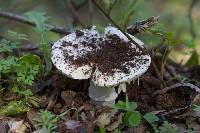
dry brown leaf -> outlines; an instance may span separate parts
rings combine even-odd
[[[110,113],[103,113],[99,115],[97,119],[96,123],[99,127],[103,128],[111,122],[111,118]]]
[[[193,104],[200,105],[200,94],[196,95],[193,101]]]
[[[186,122],[187,127],[190,129],[192,128],[195,132],[200,132],[200,128],[199,124],[200,120],[200,112],[197,112],[193,110],[188,111],[185,115],[184,113],[185,116]]]
[[[117,117],[117,120],[113,122],[108,126],[106,128],[108,131],[112,131],[117,128],[120,127],[118,126],[124,122],[122,120],[124,113],[120,113]]]
[[[23,120],[19,121],[10,121],[8,122],[10,127],[10,131],[9,129],[8,133],[25,133],[25,131],[27,127],[24,122]]]
[[[110,124],[111,120],[111,119],[117,112],[117,110],[112,110],[109,112],[104,112],[99,115],[96,121],[96,124],[100,127],[104,128],[106,126]]]
[[[34,128],[35,126],[36,128],[36,124],[40,121],[40,118],[37,111],[33,109],[29,110],[27,113],[27,117],[30,122]]]
[[[76,129],[81,126],[80,121],[68,120],[65,122],[66,129]]]

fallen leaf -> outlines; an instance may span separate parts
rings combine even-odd
[[[25,133],[26,127],[27,129],[26,125],[25,125],[23,120],[19,121],[10,121],[8,122],[10,127],[10,131],[9,129],[8,133]]]
[[[106,126],[110,124],[111,120],[111,119],[117,112],[117,110],[113,109],[109,112],[102,112],[98,117],[96,121],[96,124],[100,127],[104,128]]]
[[[27,117],[30,122],[34,128],[35,126],[36,128],[36,124],[40,121],[40,118],[37,111],[33,109],[29,110],[27,113]]]
[[[66,128],[67,129],[76,129],[81,126],[80,121],[68,120],[65,122]]]
[[[103,113],[99,115],[97,119],[96,123],[99,127],[103,128],[111,122],[111,118],[110,113]]]
[[[108,126],[105,128],[109,131],[113,131],[113,130],[118,128],[120,124],[124,123],[123,122],[122,119],[123,119],[124,113],[120,113],[117,117],[117,119]]]

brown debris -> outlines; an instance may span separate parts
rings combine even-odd
[[[142,52],[136,52],[137,50],[137,48],[132,48],[132,44],[130,42],[126,42],[121,39],[116,35],[109,35],[106,39],[101,41],[97,41],[94,37],[92,43],[87,44],[87,46],[92,47],[94,50],[91,52],[90,52],[83,56],[85,57],[80,57],[74,60],[73,58],[70,58],[70,61],[77,65],[77,66],[85,64],[95,64],[96,67],[98,67],[98,70],[108,75],[112,75],[115,69],[117,69],[127,74],[129,73],[129,68],[127,67],[137,67],[139,70],[139,64],[146,64],[144,63],[148,60],[144,59],[139,59],[141,58],[137,57],[142,55]],[[134,61],[133,63],[130,61]]]

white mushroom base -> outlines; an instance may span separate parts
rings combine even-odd
[[[91,100],[95,105],[106,106],[110,106],[110,107],[114,105],[115,103],[115,99],[116,99],[118,95],[117,92],[116,92],[114,87],[103,87],[95,86],[95,85],[91,80],[90,82],[89,91],[89,95],[91,99]]]

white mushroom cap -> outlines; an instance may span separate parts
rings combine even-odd
[[[151,61],[151,57],[147,54],[142,54],[142,52],[137,46],[130,42],[128,38],[120,31],[116,28],[110,26],[105,29],[104,35],[100,35],[96,30],[94,26],[90,29],[86,29],[82,30],[77,34],[76,32],[68,35],[63,38],[59,40],[53,45],[52,50],[52,61],[55,66],[65,74],[69,77],[76,79],[87,79],[92,77],[92,80],[96,86],[105,87],[113,87],[122,83],[128,82],[133,80],[137,78],[143,74],[147,70],[149,66]],[[137,54],[133,55],[129,52],[127,56],[124,57],[130,56],[128,61],[124,61],[122,56],[123,64],[119,64],[123,67],[121,68],[115,65],[115,67],[111,68],[112,74],[102,71],[102,67],[109,65],[109,63],[104,63],[106,59],[107,61],[111,59],[115,64],[112,58],[105,59],[104,60],[102,56],[106,54],[105,51],[106,41],[108,41],[110,46],[112,43],[112,39],[108,38],[113,35],[117,36],[117,40],[121,41],[122,43],[125,42],[122,46],[129,45],[127,52],[130,48],[132,52]],[[144,48],[144,44],[140,40],[135,37],[130,35],[134,41]],[[73,61],[79,59],[82,61],[78,65]],[[126,68],[129,72],[125,72],[121,69]],[[97,60],[92,60],[93,57],[98,58]],[[114,56],[120,56],[116,52]],[[85,62],[83,64],[82,62],[85,58]],[[103,52],[101,53],[98,56],[98,52]],[[93,40],[94,39],[97,41],[93,42]],[[113,51],[108,51],[111,52]]]
[[[110,87],[118,85],[122,83],[128,82],[133,80],[139,77],[144,73],[145,73],[150,65],[151,59],[150,55],[146,54],[147,55],[142,55],[136,56],[129,62],[125,62],[124,65],[128,70],[129,68],[129,73],[127,74],[117,69],[113,70],[114,75],[108,75],[100,71],[99,72],[98,66],[93,75],[93,81],[96,86],[103,86]],[[116,28],[110,26],[105,29],[105,37],[109,35],[117,35],[126,42],[128,42],[129,41],[127,37],[120,31]],[[143,47],[143,45],[145,44],[135,37],[130,35],[134,41]],[[137,45],[132,44],[132,48],[135,48],[136,51],[140,51],[140,49],[135,46]],[[135,66],[127,65],[129,63],[135,64]],[[146,60],[142,63],[138,60]]]
[[[86,29],[79,31],[79,33],[74,32],[66,36],[54,43],[54,44],[52,47],[52,55],[51,59],[53,63],[56,67],[58,69],[68,76],[69,77],[75,79],[86,79],[90,78],[92,71],[92,64],[84,64],[80,66],[76,66],[76,64],[69,59],[75,59],[79,57],[83,56],[89,52],[93,50],[90,46],[87,46],[88,41],[93,41],[89,39],[92,38],[99,38],[99,34],[96,30],[96,27],[94,26],[90,29]]]

